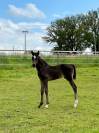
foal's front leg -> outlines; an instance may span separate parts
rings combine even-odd
[[[38,107],[39,108],[43,105],[43,101],[44,89],[44,84],[42,80],[41,82],[41,99],[40,103]]]
[[[46,99],[46,103],[45,108],[48,108],[49,101],[48,96],[48,81],[45,81],[44,85],[45,83],[45,91]]]

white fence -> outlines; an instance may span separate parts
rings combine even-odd
[[[77,56],[82,55],[80,56],[87,55],[92,55],[96,56],[94,55],[99,55],[99,51],[95,52],[91,52],[81,51],[40,51],[41,54],[46,55],[58,55],[56,54],[60,55],[64,55],[73,56]],[[0,55],[21,55],[28,54],[32,51],[30,50],[25,50],[27,51],[21,50],[0,50]]]
[[[98,65],[99,67],[99,52],[92,53],[92,52],[75,51],[40,51],[40,56],[45,59],[48,63],[53,64],[67,63],[81,65],[91,65],[89,66]],[[0,66],[8,65],[12,66],[19,65],[31,65],[31,50],[27,50],[25,53],[24,50],[0,50]]]

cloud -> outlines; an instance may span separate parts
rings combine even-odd
[[[59,14],[53,14],[53,18],[56,19],[63,17]]]
[[[37,22],[33,23],[22,22],[16,23],[10,20],[2,19],[0,19],[0,48],[3,49],[13,49],[13,47],[16,49],[24,49],[24,33],[23,35],[22,30],[26,29],[27,30],[30,32],[27,34],[27,49],[36,49],[45,50],[49,50],[52,48],[42,40],[42,36],[46,36],[45,35],[46,30],[45,30],[48,25],[49,24]],[[35,30],[37,29],[41,30],[38,32]]]
[[[17,25],[22,29],[28,29],[26,30],[37,29],[46,30],[46,29],[49,25],[45,23],[35,22],[33,23],[21,22]]]
[[[69,16],[75,15],[76,13],[77,12],[66,11],[64,12],[63,12],[59,14],[56,13],[52,15],[52,18],[55,19],[59,19]]]
[[[43,31],[47,29],[46,28],[50,25],[46,23],[36,22],[20,22],[16,23],[10,20],[2,19],[0,19],[0,28],[1,32],[2,30],[7,32],[16,31],[28,30],[32,30],[36,29],[43,30]]]
[[[42,19],[40,18],[45,18],[45,14],[39,9],[37,8],[35,4],[29,3],[24,6],[26,7],[20,8],[16,7],[16,6],[11,4],[7,7],[9,7],[9,12],[13,15],[23,17],[32,18],[36,19],[37,18]]]

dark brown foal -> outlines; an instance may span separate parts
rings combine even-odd
[[[39,80],[40,78],[41,86],[41,99],[40,103],[38,107],[40,108],[43,104],[43,96],[45,92],[46,98],[46,103],[45,107],[48,108],[49,101],[48,98],[48,81],[53,80],[59,79],[59,78],[63,77],[67,80],[68,80],[72,88],[73,88],[75,100],[74,105],[75,109],[76,108],[78,104],[77,89],[77,87],[75,83],[74,84],[74,79],[76,79],[76,69],[74,65],[72,64],[62,64],[54,66],[51,66],[47,64],[44,60],[40,58],[39,53],[39,51],[35,53],[36,52],[31,51],[32,57],[32,63],[33,67],[36,67],[38,74]]]

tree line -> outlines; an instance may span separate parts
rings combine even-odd
[[[91,47],[92,51],[99,51],[99,9],[96,10],[87,12],[86,14],[81,14],[73,16],[69,16],[62,19],[58,19],[52,22],[51,23],[50,25],[47,29],[47,35],[44,37],[43,38],[44,40],[54,46],[53,50],[58,50],[75,51],[80,51],[84,50],[89,47],[90,49]]]

